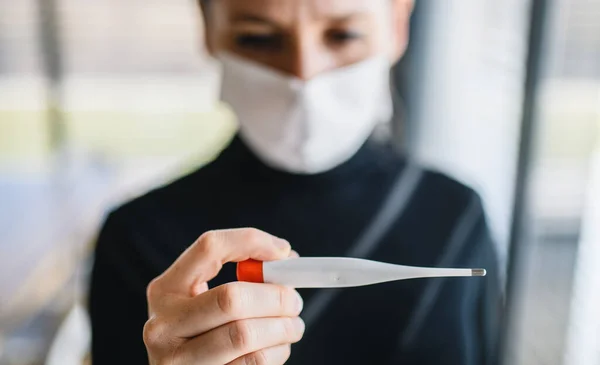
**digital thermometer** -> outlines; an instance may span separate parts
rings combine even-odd
[[[237,263],[237,277],[239,281],[276,284],[299,288],[335,288],[363,286],[393,281],[420,278],[449,277],[479,277],[487,275],[485,269],[430,268],[398,265],[362,259],[334,257],[308,257],[306,258],[293,258],[277,261],[261,261],[249,260]]]

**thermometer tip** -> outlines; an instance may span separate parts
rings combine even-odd
[[[471,270],[472,276],[477,276],[479,277],[486,276],[486,270],[484,269],[473,269]]]

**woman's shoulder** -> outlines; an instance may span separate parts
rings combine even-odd
[[[478,200],[479,196],[475,189],[466,183],[458,179],[450,174],[431,167],[420,166],[424,173],[424,188],[431,194],[449,199],[453,199],[464,202],[468,202],[474,200]]]
[[[171,216],[176,218],[183,211],[195,206],[199,208],[203,206],[199,202],[205,202],[216,194],[215,184],[219,175],[223,177],[222,172],[215,168],[214,163],[209,163],[191,172],[134,196],[110,209],[107,216],[106,222],[112,221],[121,224],[128,224],[145,222],[155,220],[159,217]]]
[[[423,177],[419,190],[415,195],[415,204],[427,210],[432,219],[435,217],[439,220],[450,223],[451,221],[455,225],[466,219],[481,219],[485,220],[485,214],[482,202],[480,196],[474,188],[447,173],[438,170],[430,167],[425,167],[421,166],[423,173]]]
[[[378,147],[378,155],[377,160],[380,168],[394,172],[399,171],[400,176],[408,171],[418,174],[419,180],[419,184],[418,191],[423,194],[429,197],[432,201],[449,204],[451,203],[466,204],[474,200],[479,200],[479,195],[473,187],[448,173],[431,166],[428,166],[420,162],[413,156],[388,144],[383,144]]]

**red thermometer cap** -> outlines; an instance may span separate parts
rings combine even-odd
[[[254,260],[247,260],[238,263],[236,272],[238,281],[250,282],[257,283],[264,283],[263,268],[263,262]]]

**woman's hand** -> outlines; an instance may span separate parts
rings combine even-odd
[[[162,364],[176,365],[185,364],[206,365],[241,364],[284,364],[290,356],[290,345],[300,340],[304,332],[304,324],[299,317],[303,303],[298,293],[294,289],[273,285],[236,282],[220,286],[209,290],[207,282],[216,276],[224,263],[242,261],[250,258],[265,261],[287,258],[291,253],[289,242],[255,229],[238,229],[208,232],[204,234],[178,258],[172,266],[148,286],[149,319],[144,327],[143,336],[151,364],[155,365]]]

